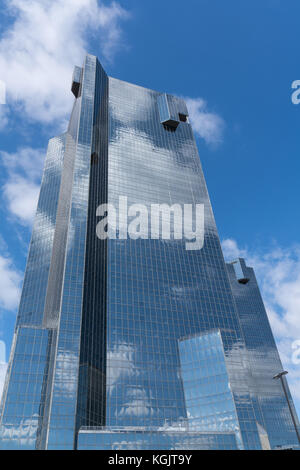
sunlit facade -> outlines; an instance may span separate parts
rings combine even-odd
[[[297,438],[280,383],[271,379],[282,367],[253,272],[241,259],[230,265],[225,264],[213,214],[185,102],[181,99],[108,77],[95,56],[87,55],[83,67],[75,67],[72,84],[75,100],[68,130],[65,134],[50,140],[27,264],[20,306],[0,411],[0,449],[267,449],[285,445],[297,446]],[[120,197],[127,197],[128,205],[141,204],[150,209],[150,204],[204,204],[204,244],[202,249],[186,250],[186,239],[129,238],[120,231],[117,238],[98,239],[96,232],[98,206],[105,203],[118,207]]]

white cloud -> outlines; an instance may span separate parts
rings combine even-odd
[[[188,108],[190,121],[194,131],[196,135],[205,140],[208,145],[216,146],[222,142],[225,123],[223,119],[218,115],[214,113],[208,111],[206,101],[201,98],[189,98],[184,98]]]
[[[126,397],[128,400],[125,405],[121,407],[120,411],[116,410],[115,415],[118,416],[153,416],[155,412],[154,408],[151,407],[150,401],[148,397],[148,394],[146,390],[142,388],[138,388],[132,389],[129,388],[126,393]]]
[[[222,247],[224,255],[227,261],[231,261],[239,257],[246,257],[247,253],[247,251],[240,248],[238,246],[236,241],[232,239],[227,239],[222,241]]]
[[[6,357],[6,346],[4,342],[5,341],[0,340],[0,401],[1,403],[1,399],[4,385],[6,372],[7,368]]]
[[[120,377],[125,376],[130,377],[138,374],[138,369],[134,362],[134,358],[135,350],[134,346],[124,343],[115,344],[113,349],[107,351],[107,383],[110,388],[110,393],[112,393],[114,389],[114,385],[119,381]],[[122,367],[125,363],[127,367]]]
[[[72,95],[70,91],[72,72],[74,65],[81,65],[85,54],[88,48],[88,39],[97,40],[103,58],[107,61],[111,59],[116,51],[121,45],[122,34],[119,23],[128,17],[128,13],[116,2],[110,2],[107,6],[95,0],[5,0],[6,11],[12,16],[12,21],[2,33],[0,41],[0,78],[6,85],[8,103],[13,104],[19,108],[20,112],[25,111],[29,119],[50,123],[63,120],[69,112],[72,101]]]
[[[56,383],[56,387],[57,391],[62,392],[66,398],[71,398],[76,390],[76,379],[78,372],[78,358],[76,354],[70,351],[63,352],[59,352],[57,355],[55,377]]]
[[[2,189],[3,193],[4,199],[7,204],[10,214],[17,218],[17,221],[23,225],[31,225],[33,221],[34,216],[37,205],[41,177],[44,159],[46,152],[39,149],[33,149],[28,147],[20,149],[15,153],[0,152],[0,156],[8,175],[8,177]]]
[[[0,401],[1,403],[1,399],[4,385],[6,373],[7,367],[7,363],[3,362],[0,362]]]
[[[6,105],[0,104],[0,131],[7,127],[8,121],[8,110]]]
[[[6,361],[6,346],[4,341],[2,340],[0,340],[0,364],[5,363]]]
[[[7,426],[4,427],[2,436],[3,440],[9,440],[13,447],[14,443],[18,448],[24,446],[26,449],[31,448],[35,445],[36,439],[36,435],[38,427],[40,422],[39,415],[35,412],[30,419],[24,418],[20,424],[11,427]]]
[[[5,81],[4,83],[1,79],[0,81],[0,105],[5,105],[6,103],[6,86]]]
[[[270,322],[277,344],[284,367],[289,371],[289,382],[294,398],[300,401],[300,365],[295,363],[293,359],[293,342],[300,339],[300,246],[296,245],[285,249],[275,246],[268,251],[255,251],[244,248],[240,248],[235,240],[227,239],[222,242],[222,245],[225,258],[229,261],[235,258],[240,257],[245,258],[248,266],[253,267],[259,284]]]
[[[46,152],[42,149],[34,149],[30,147],[20,148],[16,153],[11,153],[0,151],[0,155],[3,161],[3,164],[7,170],[11,175],[17,172],[25,175],[32,180],[39,179],[41,175],[43,167],[44,159]]]
[[[21,273],[17,270],[15,268],[12,261],[10,257],[0,255],[0,307],[6,310],[14,310],[18,306],[20,295],[21,290],[20,289],[22,278]]]
[[[31,225],[33,220],[37,203],[39,192],[39,187],[31,182],[23,178],[19,177],[12,181],[6,183],[4,187],[4,195],[7,200],[9,205],[9,209],[11,213],[18,217],[19,221],[22,223]]]

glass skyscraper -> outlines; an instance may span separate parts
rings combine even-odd
[[[108,77],[95,56],[87,55],[83,67],[75,67],[72,84],[75,100],[67,133],[50,140],[46,160],[7,375],[0,410],[0,449],[268,449],[280,446],[297,446],[298,441],[281,383],[271,379],[282,367],[253,271],[241,258],[227,265],[224,260],[212,210],[185,102],[181,99]],[[165,205],[161,216],[173,218],[166,211],[166,206],[181,205],[204,206],[204,243],[202,248],[187,249],[186,240],[175,237],[175,228],[171,237],[150,237],[142,230],[139,236],[129,238],[125,222],[128,217],[127,208],[135,204],[149,209],[154,205]],[[96,209],[103,204],[118,209],[117,237],[98,237],[97,228],[100,218]]]

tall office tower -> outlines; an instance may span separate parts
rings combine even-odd
[[[292,422],[288,405],[289,401],[298,431],[300,428],[293,402],[285,377],[283,377],[284,383],[288,397],[288,402],[284,394],[280,380],[271,381],[270,377],[275,375],[283,369],[256,279],[253,269],[246,266],[244,259],[239,259],[227,265],[228,272],[233,293],[239,316],[245,342],[245,348],[248,385],[258,423],[267,431],[268,438],[272,448],[281,447],[288,448],[295,443],[295,428]]]
[[[0,448],[35,449],[257,449],[297,444],[297,438],[280,383],[272,379],[282,368],[253,273],[239,260],[230,266],[225,264],[195,141],[184,100],[108,77],[95,56],[87,55],[83,68],[75,67],[72,85],[75,100],[68,130],[65,134],[50,140],[27,264],[21,300],[0,412]],[[178,236],[179,210],[204,206],[204,243],[190,240],[193,230],[191,226],[184,237]],[[162,216],[165,231],[169,221],[173,230],[169,238],[154,228],[153,206]],[[99,230],[106,219],[102,204],[107,204],[109,238]],[[127,227],[134,219],[136,228]],[[135,217],[140,212],[140,227]]]

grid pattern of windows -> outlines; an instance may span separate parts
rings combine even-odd
[[[199,450],[238,450],[236,439],[234,433],[201,433],[168,431],[146,430],[131,429],[126,431],[115,431],[111,430],[105,431],[90,430],[86,431],[80,431],[78,439],[78,450],[93,450],[97,449],[108,450],[176,450],[184,449]]]
[[[46,404],[46,387],[49,381],[51,345],[55,343],[55,330],[42,329],[45,306],[57,223],[57,213],[60,200],[60,191],[62,178],[66,140],[66,134],[50,140],[47,153],[38,204],[26,268],[22,293],[10,360],[0,410],[0,448],[37,448],[41,440],[43,415]]]
[[[260,424],[267,431],[271,447],[282,446],[297,446],[298,442],[286,399],[280,381],[274,380],[272,377],[283,370],[281,362],[268,319],[253,269],[246,266],[244,259],[239,259],[237,264],[241,266],[242,274],[237,274],[233,264],[228,264],[227,267],[234,296],[238,311],[245,340],[249,387],[257,419]],[[242,284],[237,281],[242,277],[250,280],[247,284]],[[293,401],[286,382],[290,402],[293,408]],[[294,415],[297,420],[297,415],[294,408]]]
[[[95,57],[88,55],[76,82],[75,101],[67,133],[50,141],[30,248],[15,335],[0,412],[0,448],[73,449],[79,435],[79,448],[148,448],[152,449],[209,448],[228,449],[239,448],[260,449],[268,431],[273,446],[289,444],[295,437],[280,386],[266,378],[266,372],[277,372],[281,365],[253,273],[248,267],[238,283],[233,266],[226,267],[193,134],[184,101],[170,95],[165,95],[168,111],[176,126],[164,126],[160,118],[161,93],[108,77]],[[188,251],[185,239],[178,241],[171,222],[171,239],[151,238],[144,231],[136,240],[128,238],[127,228],[117,230],[117,239],[99,240],[96,235],[96,207],[103,202],[114,205],[122,219],[127,216],[127,209],[119,205],[121,196],[129,204],[143,204],[148,210],[151,228],[151,205],[156,204],[204,205],[205,232],[203,249]],[[89,430],[78,430],[87,425]]]
[[[180,122],[175,132],[167,132],[161,124],[157,102],[159,93],[110,78],[109,83],[109,113],[108,202],[118,207],[119,196],[127,196],[129,205],[136,203],[145,204],[150,214],[151,204],[205,204],[205,234],[204,249],[197,251],[186,251],[185,240],[152,240],[147,239],[108,240],[107,332],[107,373],[106,426],[146,426],[163,427],[176,426],[187,418],[183,387],[180,372],[178,340],[189,335],[199,334],[216,328],[221,330],[231,386],[246,448],[261,448],[254,413],[242,360],[243,339],[204,178],[191,127],[188,122]],[[185,105],[179,98],[171,100],[174,114],[181,112]]]
[[[220,331],[215,331],[210,333],[199,335],[179,341],[179,349],[181,365],[181,374],[183,382],[189,429],[193,429],[207,431],[231,431],[237,433],[237,441],[241,443],[239,425],[228,376],[222,340]]]
[[[106,388],[105,384],[106,364],[106,289],[107,241],[98,239],[96,232],[97,219],[96,214],[97,207],[107,201],[107,164],[108,142],[108,78],[98,61],[96,67],[96,79],[94,113],[94,126],[90,173],[89,201],[85,264],[85,283],[82,314],[80,360],[77,411],[77,429],[81,426],[99,426],[105,424],[105,400]]]
[[[85,61],[83,80],[82,93],[80,98],[81,104],[77,146],[75,158],[69,227],[62,299],[53,384],[52,389],[47,441],[47,449],[70,449],[74,448],[76,417],[81,325],[85,267],[85,257],[89,194],[89,186],[94,110],[95,80],[96,58],[88,55]]]
[[[49,143],[36,215],[30,246],[25,275],[17,323],[19,325],[41,325],[44,309],[49,272],[53,246],[55,229],[57,209],[58,205],[65,146],[65,135],[51,139]]]
[[[10,364],[8,388],[5,393],[6,396],[4,411],[0,428],[0,437],[1,449],[35,449],[40,437],[43,413],[43,409],[45,402],[45,388],[48,380],[49,360],[49,355],[52,338],[52,332],[48,330],[44,329],[25,327],[19,327],[17,331],[13,347],[14,361]]]

